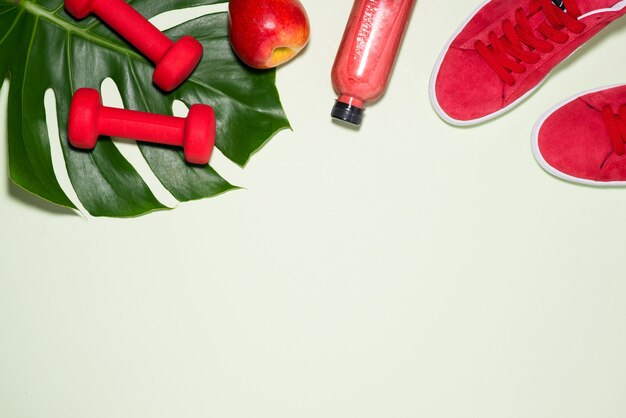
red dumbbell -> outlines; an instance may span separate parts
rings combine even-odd
[[[82,19],[93,13],[97,15],[113,29],[132,44],[147,57],[157,65],[153,74],[153,82],[165,91],[172,91],[188,78],[198,64],[203,54],[203,49],[201,44],[191,36],[184,36],[175,43],[162,33],[145,18],[123,0],[65,0],[65,8],[72,15],[78,19]]]
[[[214,111],[210,106],[199,104],[191,106],[187,119],[107,107],[103,107],[99,92],[93,89],[82,88],[76,91],[72,99],[69,115],[68,132],[69,141],[74,147],[84,149],[93,149],[96,145],[97,139],[101,135],[132,139],[149,142],[183,147],[186,160],[190,163],[197,164],[207,164],[214,148],[216,127]]]

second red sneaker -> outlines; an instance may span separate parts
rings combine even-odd
[[[457,125],[472,125],[491,119],[505,112],[520,102],[536,89],[553,68],[609,24],[626,13],[626,0],[489,0],[479,7],[455,33],[441,54],[431,77],[430,90],[431,101],[435,110],[446,122]]]
[[[536,125],[533,134],[532,147],[535,157],[542,168],[554,175],[566,180],[593,186],[626,186],[626,84],[584,93],[559,104],[545,114]]]

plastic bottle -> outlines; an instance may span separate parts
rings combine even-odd
[[[360,125],[365,104],[379,98],[386,89],[397,54],[409,21],[412,10],[416,0],[355,0],[332,71],[332,80],[334,88],[339,95],[331,114],[332,117],[355,125]]]

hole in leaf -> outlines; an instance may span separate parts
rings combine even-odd
[[[120,139],[115,139],[114,144],[122,155],[134,168],[147,185],[158,201],[168,207],[173,208],[177,206],[179,202],[161,183],[151,169],[140,150],[136,141]],[[111,78],[106,78],[101,85],[101,92],[104,105],[113,107],[122,108],[124,107],[120,93],[115,83]]]

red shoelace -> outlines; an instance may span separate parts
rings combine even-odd
[[[513,73],[521,74],[526,71],[526,64],[536,64],[541,58],[539,53],[551,53],[555,48],[554,43],[563,44],[570,38],[562,29],[566,29],[576,34],[582,33],[586,26],[577,19],[581,14],[580,10],[574,0],[562,0],[567,12],[563,11],[550,0],[530,0],[528,15],[523,8],[518,8],[515,13],[516,24],[507,19],[502,24],[503,36],[499,36],[493,31],[488,34],[489,45],[479,40],[474,45],[475,49],[504,82],[510,85],[516,84]],[[534,29],[530,26],[529,17],[543,11],[546,19]],[[539,37],[534,34],[538,32]]]
[[[614,114],[611,105],[607,105],[603,107],[603,114],[606,127],[613,147],[617,155],[623,155],[626,151],[626,105],[621,106],[619,110],[619,114]]]

